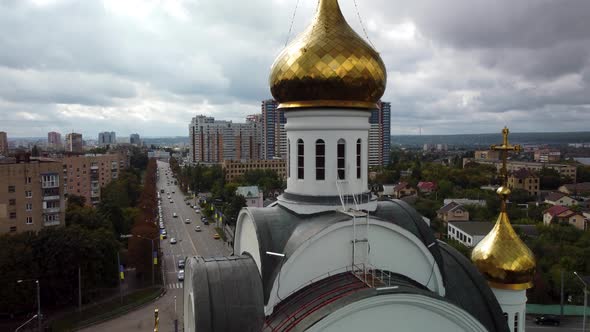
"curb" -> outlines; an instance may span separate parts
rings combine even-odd
[[[78,326],[72,329],[72,331],[77,331],[96,325],[103,323],[107,321],[115,319],[125,315],[133,311],[137,310],[146,306],[158,300],[165,295],[167,291],[166,287],[162,287],[159,295],[153,299],[139,305],[128,308],[128,309],[110,316],[95,321],[84,325]]]

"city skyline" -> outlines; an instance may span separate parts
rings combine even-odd
[[[221,6],[207,3],[119,1],[79,2],[65,0],[3,2],[0,6],[0,47],[6,51],[0,58],[0,72],[5,83],[0,89],[0,116],[10,137],[42,137],[52,130],[64,133],[72,128],[86,136],[96,136],[98,128],[106,128],[122,134],[138,131],[154,136],[185,136],[187,120],[199,114],[236,122],[259,110],[260,101],[270,97],[268,86],[269,65],[288,40],[292,40],[312,18],[315,4],[312,0],[301,1],[296,13],[292,31],[288,34],[295,3],[287,1],[258,1]],[[427,0],[418,3],[372,0],[359,4],[359,10],[371,42],[379,50],[388,70],[388,87],[382,100],[391,101],[391,135],[421,134],[490,133],[510,121],[514,132],[581,131],[588,111],[590,82],[590,26],[583,14],[590,10],[588,1],[570,1],[566,7],[551,2],[523,1],[515,4],[504,1],[458,1],[451,4]],[[355,31],[363,32],[352,1],[342,1],[342,10]]]

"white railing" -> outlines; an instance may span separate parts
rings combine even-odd
[[[51,195],[49,196],[43,196],[43,200],[45,201],[54,200],[59,200],[60,198],[60,196],[58,195]]]
[[[51,208],[45,208],[43,209],[43,213],[56,213],[60,212],[60,207],[53,207]]]

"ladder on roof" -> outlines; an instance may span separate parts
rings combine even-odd
[[[359,274],[367,277],[368,273],[370,248],[369,236],[370,216],[368,211],[360,211],[358,197],[353,193],[347,194],[346,188],[348,185],[348,180],[337,180],[336,185],[341,203],[342,207],[341,212],[351,217],[353,221],[353,227],[351,244],[352,244],[351,264],[353,273],[359,277]],[[351,199],[352,207],[348,207]]]

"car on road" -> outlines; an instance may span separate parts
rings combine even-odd
[[[196,232],[201,232],[201,227],[200,226],[196,226],[195,229]]]
[[[196,208],[195,207],[195,212],[198,213],[200,213],[200,209]]]
[[[173,200],[168,201],[172,204],[173,202]]]
[[[191,222],[189,218],[185,219],[185,224],[189,224]]]
[[[180,270],[179,269],[178,274],[177,276],[179,281],[183,281],[184,279],[184,270]]]
[[[172,193],[173,194],[176,192],[173,190]]]
[[[178,268],[180,269],[184,269],[185,267],[185,259],[179,259],[178,264]]]
[[[189,201],[186,201],[186,205],[190,206],[191,205]]]
[[[205,219],[203,223],[205,225],[209,225],[209,221]]]
[[[544,315],[540,316],[537,316],[534,321],[535,321],[535,324],[540,325],[548,325],[559,326],[560,322],[560,318],[558,316],[554,315]]]
[[[170,244],[176,244],[177,242],[176,238],[171,238],[170,240]]]
[[[179,217],[177,215],[177,213],[173,213],[173,217],[175,218]]]
[[[165,228],[163,222],[161,222],[160,221],[159,226],[160,229],[164,229]]]
[[[217,233],[216,232],[213,236],[214,239],[220,239],[220,235]]]

